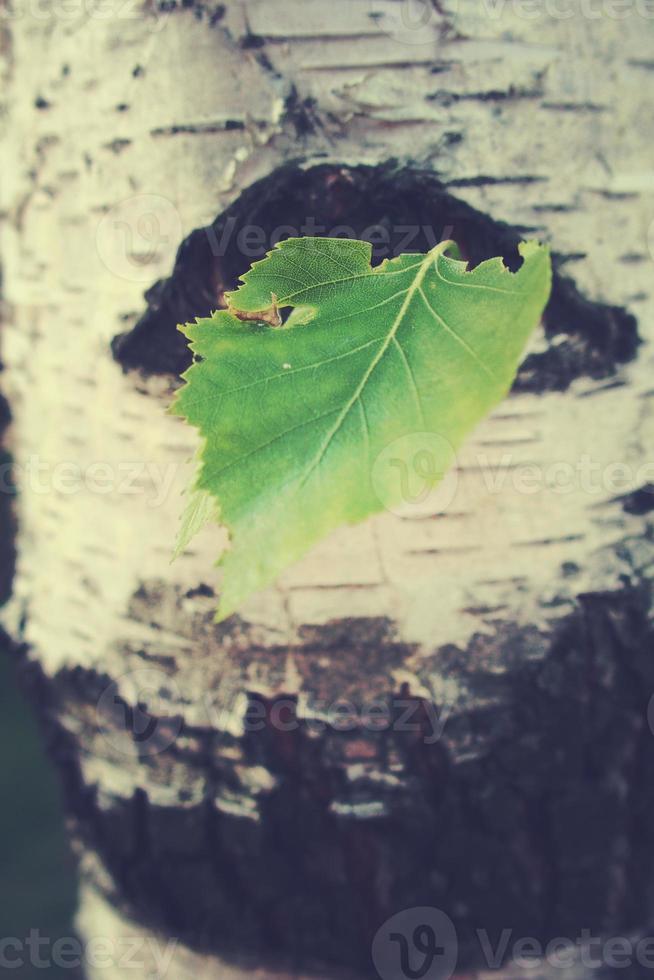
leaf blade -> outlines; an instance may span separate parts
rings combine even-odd
[[[250,593],[273,581],[280,571],[341,523],[354,523],[382,509],[378,488],[372,486],[371,467],[389,442],[408,433],[434,428],[457,449],[468,431],[509,390],[526,340],[539,318],[549,294],[551,270],[548,251],[531,242],[521,245],[522,269],[511,274],[500,260],[489,260],[470,272],[462,261],[447,255],[447,242],[423,256],[404,255],[371,269],[368,244],[334,239],[297,239],[282,243],[243,277],[243,284],[229,296],[230,310],[265,310],[273,293],[280,306],[301,306],[308,314],[282,328],[242,321],[226,310],[183,328],[200,360],[190,368],[172,409],[198,428],[205,442],[196,490],[212,495],[230,532],[231,547],[221,558],[225,576],[219,615],[224,619]],[[384,500],[393,497],[393,487],[384,487]]]

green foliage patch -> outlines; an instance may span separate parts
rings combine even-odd
[[[406,254],[371,268],[371,245],[343,239],[301,238],[282,242],[243,277],[241,286],[228,296],[229,308],[181,327],[196,358],[171,408],[199,430],[202,442],[198,469],[176,550],[181,551],[206,520],[217,519],[230,531],[230,546],[219,559],[225,575],[217,618],[233,613],[247,596],[273,582],[280,572],[337,527],[357,523],[400,500],[402,490],[393,467],[374,466],[389,444],[416,433],[437,433],[432,483],[441,478],[467,434],[509,391],[529,336],[540,319],[552,286],[549,251],[535,242],[521,243],[522,267],[514,274],[496,257],[468,271],[451,241],[439,244],[426,255]],[[283,326],[278,310],[293,309]]]

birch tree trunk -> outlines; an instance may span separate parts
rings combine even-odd
[[[133,977],[407,977],[394,931],[414,943],[416,927],[432,923],[445,949],[427,977],[491,969],[481,929],[495,950],[503,930],[511,930],[500,975],[524,976],[513,945],[519,938],[639,937],[654,920],[654,740],[648,718],[653,687],[651,497],[654,175],[651,162],[654,8],[644,0],[546,2],[443,0],[419,6],[393,0],[248,0],[218,3],[59,2],[49,7],[1,0],[3,384],[14,419],[7,436],[18,490],[18,564],[5,622],[19,649],[64,780],[80,866],[79,929],[89,978],[123,976],[129,956]],[[174,324],[220,305],[222,294],[277,235],[347,228],[361,236],[379,224],[376,252],[453,233],[474,261],[500,250],[510,259],[520,235],[550,242],[558,271],[551,304],[510,399],[474,434],[430,516],[416,506],[337,533],[222,626],[211,622],[221,581],[213,565],[225,536],[209,530],[172,566],[168,559],[196,444],[195,433],[165,412],[187,356]],[[579,953],[564,971],[546,957],[540,976],[588,976],[597,963]],[[645,976],[641,954],[620,976]]]

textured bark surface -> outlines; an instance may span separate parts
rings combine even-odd
[[[111,17],[5,17],[0,35],[3,81],[2,201],[3,387],[14,417],[10,439],[20,494],[18,567],[6,620],[44,713],[75,821],[82,880],[80,930],[86,938],[144,933],[178,940],[169,976],[374,976],[370,944],[379,925],[402,909],[433,905],[449,914],[458,932],[460,970],[474,969],[481,958],[475,930],[575,939],[585,929],[611,936],[646,930],[654,918],[654,739],[647,718],[654,682],[652,654],[652,400],[651,112],[651,21],[641,16],[520,17],[515,8],[442,0],[421,33],[398,39],[384,29],[398,7],[389,1],[244,0],[241,4],[152,4]],[[557,290],[511,399],[480,427],[459,458],[456,495],[445,513],[426,520],[388,513],[328,540],[225,624],[213,626],[220,531],[204,533],[173,566],[168,556],[195,445],[194,433],[165,413],[185,352],[175,344],[174,321],[215,305],[242,268],[238,248],[218,246],[228,218],[272,230],[288,210],[293,227],[307,218],[361,229],[376,222],[463,226],[473,259],[496,247],[510,255],[517,234],[549,240],[557,255]],[[347,700],[358,713],[358,724],[324,724],[327,707]],[[382,700],[392,721],[375,731],[364,712]],[[527,464],[538,467],[535,493],[523,480]],[[82,468],[87,484],[71,491],[76,470]]]

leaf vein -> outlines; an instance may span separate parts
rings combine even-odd
[[[304,419],[303,421],[276,435],[265,443],[258,446],[246,453],[231,461],[230,463],[218,470],[203,471],[203,477],[208,477],[214,479],[220,476],[234,466],[245,461],[291,433],[309,425],[320,421],[334,414],[339,409],[334,409],[310,419]]]
[[[355,274],[339,279],[335,279],[319,284],[322,286],[328,286],[335,285],[367,278],[378,274],[375,269],[363,273]],[[298,296],[317,287],[313,285],[308,285],[299,290],[284,297],[278,300],[278,305],[285,305]],[[383,276],[399,275],[403,275],[419,266],[423,265],[423,262],[419,262],[401,269],[389,271],[383,271]],[[293,277],[283,277],[287,279]]]
[[[410,380],[410,384],[422,423],[426,428],[426,423],[418,386],[415,377],[413,370],[405,352],[398,340],[397,336],[393,336],[393,341],[400,355]]]
[[[479,356],[469,344],[451,327],[447,323],[432,307],[424,291],[420,287],[419,292],[425,304],[432,315],[458,343],[476,363],[483,372],[495,382],[499,382],[499,378],[487,367]]]

